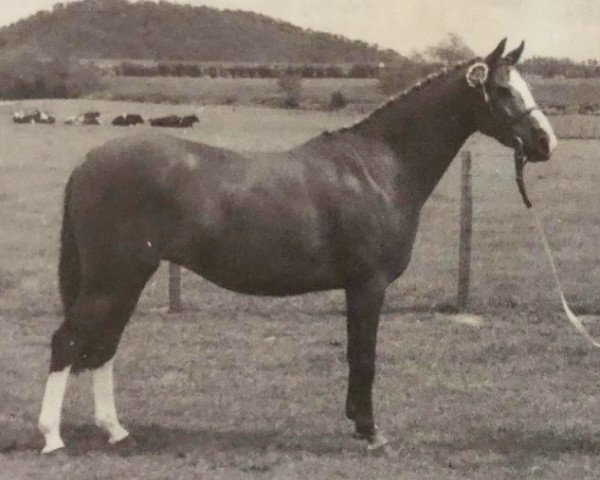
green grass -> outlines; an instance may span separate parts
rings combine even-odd
[[[70,386],[64,410],[64,437],[70,447],[56,457],[38,457],[43,442],[35,427],[47,370],[50,335],[61,321],[56,282],[57,248],[62,191],[67,176],[88,149],[107,140],[147,128],[119,129],[112,127],[14,126],[6,108],[0,119],[0,251],[0,381],[0,479],[93,479],[296,478],[483,479],[562,478],[594,479],[600,477],[600,359],[564,322],[547,264],[530,216],[521,204],[514,182],[511,153],[488,139],[474,136],[467,146],[474,154],[473,188],[475,208],[471,308],[485,318],[481,327],[456,324],[434,313],[433,306],[454,301],[458,235],[459,162],[454,163],[425,207],[412,263],[405,275],[389,289],[380,336],[375,402],[380,426],[392,442],[392,457],[372,458],[350,437],[351,429],[343,414],[346,374],[342,292],[273,299],[230,294],[184,271],[184,301],[188,309],[182,315],[167,315],[166,269],[161,269],[148,285],[117,354],[117,402],[123,423],[132,430],[139,446],[128,452],[112,451],[103,434],[93,426],[90,376],[80,375]],[[600,215],[596,209],[599,141],[562,141],[549,164],[527,166],[526,175],[530,195],[546,225],[569,300],[581,310],[600,311],[600,263],[599,259]],[[239,149],[280,149],[354,120],[354,116],[261,109],[205,107],[200,125],[178,135]],[[145,115],[185,111],[188,107],[57,101],[38,104],[60,115],[93,108],[111,114],[135,110]],[[588,322],[591,332],[600,337],[600,322]]]

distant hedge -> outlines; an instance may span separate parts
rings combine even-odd
[[[378,78],[381,69],[376,65],[370,64],[340,65],[334,64],[328,65],[316,64],[292,65],[255,65],[241,64],[227,65],[192,63],[164,63],[152,64],[128,61],[117,65],[113,70],[116,75],[123,76],[146,76],[150,77],[161,76],[188,77],[235,78],[278,78],[284,75],[298,76],[304,78]]]
[[[0,97],[6,99],[49,98],[77,98],[94,91],[100,87],[101,81],[100,71],[94,66],[73,61],[43,58],[31,52],[21,52],[0,57]]]

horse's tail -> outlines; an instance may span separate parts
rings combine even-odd
[[[65,312],[73,306],[79,294],[81,278],[81,266],[79,252],[75,239],[69,210],[72,191],[72,177],[70,177],[65,189],[64,200],[63,219],[61,231],[61,243],[59,265],[59,282],[61,298]]]

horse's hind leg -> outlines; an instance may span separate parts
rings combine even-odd
[[[101,298],[91,292],[81,292],[75,302],[65,313],[65,322],[53,335],[51,343],[51,353],[50,372],[46,385],[38,426],[45,438],[45,445],[41,453],[49,453],[65,446],[60,434],[61,411],[69,374],[72,370],[79,371],[83,369],[82,363],[88,360],[88,345],[96,325],[101,325],[110,314],[111,306],[110,297]]]
[[[130,434],[119,422],[115,405],[113,372],[114,368],[114,358],[112,357],[102,365],[93,370],[93,389],[95,412],[95,422],[97,426],[104,429],[109,435],[109,444],[115,444],[123,440]],[[138,292],[132,291],[128,294],[123,295],[122,299],[113,313],[113,316],[120,318],[123,324],[127,322],[141,292],[141,288]]]
[[[71,367],[70,365],[59,371],[52,371],[49,375],[46,385],[38,425],[40,430],[45,438],[45,445],[41,453],[50,453],[65,446],[60,435],[60,419],[63,400]]]
[[[93,388],[95,411],[95,421],[97,426],[103,428],[109,433],[109,444],[115,444],[125,439],[130,434],[119,422],[116,410],[114,395],[113,370],[113,358],[104,364],[104,365],[93,371]]]
[[[38,426],[45,437],[46,443],[42,453],[48,453],[64,446],[60,436],[60,419],[63,399],[68,377],[70,371],[94,370],[94,388],[97,423],[108,430],[111,442],[116,442],[126,437],[127,433],[120,425],[116,417],[112,389],[112,359],[115,353],[124,328],[136,304],[140,294],[147,280],[156,267],[140,269],[136,274],[113,277],[110,282],[99,282],[95,277],[93,282],[84,282],[82,290],[75,303],[66,313],[66,321],[53,335],[51,365]]]

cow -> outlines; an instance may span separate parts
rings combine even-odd
[[[180,127],[180,117],[176,115],[170,115],[162,117],[154,118],[149,120],[150,125],[155,127],[176,128]]]
[[[100,112],[91,111],[78,116],[74,116],[67,119],[64,123],[67,125],[101,125],[100,118]]]
[[[194,115],[189,115],[182,117],[180,123],[182,128],[188,128],[193,127],[193,124],[199,122],[199,117],[198,119],[197,115],[193,114]]]
[[[189,115],[182,117],[175,115],[169,115],[169,116],[154,118],[149,120],[150,126],[169,128],[189,128],[193,126],[193,124],[199,122],[198,116],[194,115]]]
[[[42,111],[36,109],[34,113],[27,114],[22,111],[18,111],[13,113],[13,122],[19,124],[55,124],[56,118]]]
[[[114,120],[110,123],[114,126],[132,126],[140,124],[144,124],[145,122],[141,115],[137,114],[123,114],[113,119]]]

